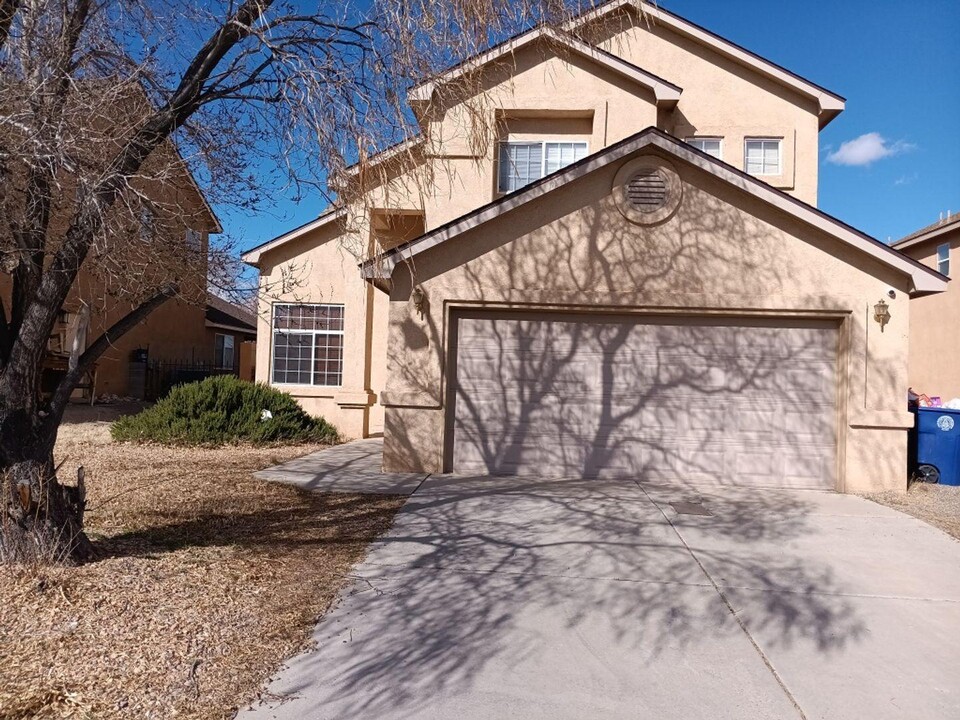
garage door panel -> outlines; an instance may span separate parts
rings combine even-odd
[[[762,486],[834,487],[836,431],[835,409],[837,328],[786,323],[781,328],[744,320],[741,324],[704,318],[700,324],[680,324],[666,320],[643,323],[614,316],[500,316],[457,318],[457,347],[451,420],[453,469],[458,472],[555,476],[640,477],[654,479],[687,479]]]

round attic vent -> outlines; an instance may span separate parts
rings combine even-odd
[[[611,190],[617,209],[630,222],[643,225],[655,225],[663,222],[672,216],[681,203],[683,192],[683,185],[674,167],[665,159],[650,155],[646,155],[629,160],[620,167],[614,178]]]
[[[644,213],[651,213],[660,209],[666,204],[669,190],[667,178],[658,168],[644,168],[634,175],[627,184],[626,193],[629,203],[638,211]]]

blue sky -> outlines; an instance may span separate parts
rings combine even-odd
[[[911,3],[876,0],[662,0],[660,5],[847,98],[846,110],[820,133],[819,208],[881,240],[896,239],[937,219],[942,211],[960,212],[960,33],[960,2],[956,0],[917,0]],[[254,215],[218,208],[227,233],[243,248],[252,247],[315,217],[323,207],[319,199],[294,202],[292,191],[266,184],[264,195],[274,199]]]

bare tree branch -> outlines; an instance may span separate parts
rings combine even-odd
[[[9,31],[14,18],[21,4],[21,0],[0,0],[0,49],[2,49],[6,43],[9,35]]]

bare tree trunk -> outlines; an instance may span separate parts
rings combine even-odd
[[[83,531],[83,515],[85,507],[85,492],[82,467],[78,473],[78,485],[70,486],[58,482],[53,461],[53,444],[56,436],[27,427],[31,424],[21,411],[0,410],[0,456],[4,470],[2,507],[3,515],[0,525],[0,560],[7,562],[82,562],[93,557],[93,547]]]
[[[93,547],[83,531],[85,492],[81,467],[76,486],[62,485],[57,478],[52,455],[58,428],[70,397],[83,373],[100,357],[105,350],[162,304],[177,295],[177,285],[167,285],[115,323],[87,348],[73,369],[68,371],[44,409],[40,410],[36,403],[39,375],[26,382],[0,372],[0,469],[5,485],[0,503],[3,513],[0,529],[0,562],[16,562],[36,560],[60,562],[81,562],[92,557]]]

